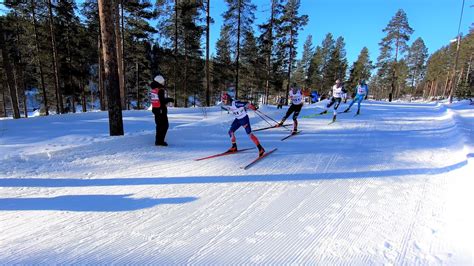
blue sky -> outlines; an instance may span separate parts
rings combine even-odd
[[[361,50],[365,45],[369,50],[371,58],[375,63],[378,55],[378,44],[385,35],[382,31],[399,8],[407,13],[409,24],[415,30],[409,43],[413,42],[416,38],[421,37],[427,46],[430,54],[445,45],[456,36],[462,4],[462,0],[301,0],[300,14],[305,14],[309,16],[309,23],[300,33],[298,47],[298,59],[301,55],[303,44],[308,35],[312,35],[314,46],[319,45],[329,31],[336,37],[341,36],[345,38],[347,56],[350,66],[356,59]],[[214,46],[218,38],[222,22],[222,13],[228,8],[223,0],[212,0],[211,5],[211,15],[215,21],[211,29],[211,51],[214,51]],[[474,0],[465,0],[464,14],[461,26],[461,32],[468,33],[470,24],[474,21],[474,8],[469,7],[474,4]],[[256,23],[260,23],[268,19],[270,8],[270,0],[252,0],[257,6]]]

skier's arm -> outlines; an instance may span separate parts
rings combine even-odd
[[[221,109],[225,111],[229,111],[230,110],[230,106],[226,105],[222,102],[220,102],[216,105],[220,106]]]

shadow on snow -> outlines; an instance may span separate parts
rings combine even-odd
[[[133,178],[90,179],[73,179],[29,178],[0,178],[0,187],[82,187],[105,186],[123,186],[146,185],[165,185],[188,184],[230,183],[255,182],[281,182],[304,181],[310,181],[336,179],[367,178],[378,178],[422,175],[435,175],[449,172],[463,167],[467,165],[469,161],[465,160],[458,163],[444,167],[434,168],[423,168],[368,171],[348,172],[319,173],[285,174],[262,175],[210,176],[181,177]],[[3,204],[0,200],[0,209],[2,209]],[[158,200],[158,204],[162,204]]]
[[[155,199],[151,198],[130,198],[131,194],[127,195],[75,195],[61,196],[49,198],[0,198],[0,211],[7,211],[45,210],[60,211],[91,212],[114,212],[131,211],[153,207],[157,205],[170,204],[182,204],[198,200],[194,197],[164,198]]]

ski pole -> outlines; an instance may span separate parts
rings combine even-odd
[[[269,116],[262,112],[258,110],[255,110],[255,112],[257,112],[265,116],[270,119],[277,124],[279,124],[279,122],[278,122]],[[282,126],[282,127],[290,131],[292,131],[292,130],[283,125]]]
[[[254,110],[257,112],[263,115],[271,120],[276,123],[278,123],[278,122],[269,116],[262,112],[258,110]]]
[[[260,118],[266,122],[271,126],[274,126],[272,124],[261,115],[256,111],[258,110],[254,110],[254,111]]]

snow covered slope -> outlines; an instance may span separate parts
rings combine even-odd
[[[107,112],[98,112],[0,121],[0,264],[69,264],[73,263],[196,264],[288,263],[337,264],[473,264],[473,203],[474,107],[462,102],[451,105],[363,102],[361,115],[354,117],[355,111],[338,115],[338,122],[328,126],[331,115],[299,119],[301,134],[280,142],[289,133],[283,128],[255,132],[266,149],[277,147],[278,151],[246,171],[240,168],[257,156],[257,149],[203,161],[193,160],[224,151],[231,145],[226,131],[234,117],[218,109],[170,109],[169,147],[154,147],[154,121],[150,111],[124,111],[125,137],[109,137]],[[259,109],[279,121],[285,111],[266,105]],[[254,147],[241,128],[237,133],[238,148]],[[301,117],[321,111],[322,103],[303,107]],[[252,128],[266,127],[267,123],[251,112]]]

